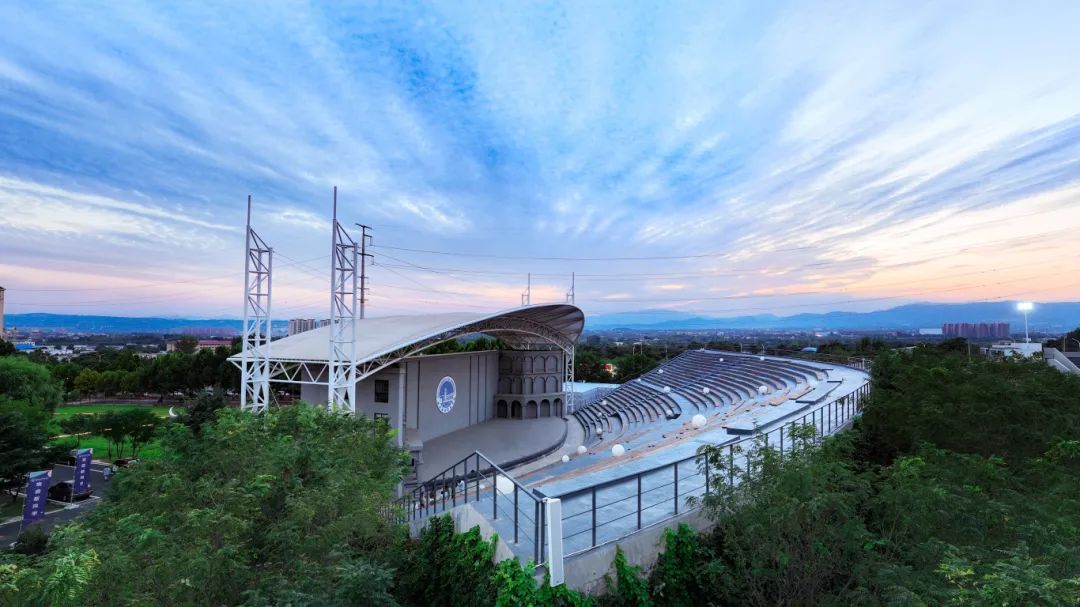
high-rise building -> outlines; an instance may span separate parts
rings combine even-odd
[[[318,321],[315,319],[290,319],[288,322],[288,326],[287,335],[291,336],[300,333],[305,332],[320,327],[325,326],[329,324],[329,319]]]
[[[946,323],[942,325],[942,333],[944,337],[951,338],[986,339],[1004,339],[1010,337],[1010,327],[1009,323],[998,322],[996,323]]]
[[[0,339],[4,339],[5,335],[4,312],[4,297],[5,289],[2,287],[0,287]]]

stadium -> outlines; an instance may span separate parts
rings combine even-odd
[[[368,233],[353,241],[334,213],[330,320],[324,326],[270,341],[272,251],[248,223],[243,349],[231,359],[241,370],[241,407],[257,414],[272,403],[271,383],[298,384],[301,399],[345,414],[385,420],[400,447],[411,453],[411,468],[387,514],[418,531],[432,515],[450,513],[460,530],[479,525],[486,534],[498,534],[498,556],[535,561],[555,584],[565,581],[580,589],[596,585],[609,566],[614,546],[655,545],[658,532],[678,522],[699,523],[695,501],[721,485],[734,486],[753,473],[755,447],[767,445],[780,452],[821,439],[849,425],[869,387],[865,364],[857,359],[830,362],[701,349],[686,351],[621,385],[600,386],[574,383],[575,347],[586,325],[585,313],[574,304],[572,288],[565,303],[532,304],[526,293],[520,307],[494,313],[445,313],[367,318],[364,312]],[[479,336],[494,337],[446,354],[435,346]],[[722,455],[719,462],[698,457],[703,445]]]

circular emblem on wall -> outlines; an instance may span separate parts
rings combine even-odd
[[[436,404],[439,411],[445,414],[450,412],[454,406],[456,398],[456,384],[453,378],[449,376],[445,376],[439,383],[436,392]]]

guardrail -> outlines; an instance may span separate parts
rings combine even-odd
[[[611,387],[597,387],[581,393],[576,392],[572,392],[569,399],[570,405],[567,413],[571,413],[583,407],[588,406],[600,400],[616,388]]]
[[[410,492],[396,501],[397,511],[390,514],[399,523],[421,520],[429,516],[446,512],[460,504],[475,503],[482,514],[487,504],[480,505],[490,499],[491,521],[504,521],[512,526],[512,540],[515,545],[532,544],[534,561],[542,564],[544,557],[544,522],[543,494],[524,486],[479,451],[475,451],[439,474],[417,486]]]
[[[795,446],[797,440],[805,440],[805,434],[795,431],[799,426],[812,426],[814,430],[813,440],[819,441],[841,429],[862,411],[862,402],[869,390],[869,384],[864,384],[853,392],[807,412],[798,419],[782,422],[777,428],[713,447],[726,450],[729,463],[719,478],[716,470],[711,470],[707,458],[701,458],[699,454],[556,496],[562,501],[564,554],[571,556],[591,549],[599,545],[618,540],[651,525],[659,523],[679,515],[688,499],[706,496],[719,481],[733,488],[738,480],[735,473],[738,463],[746,463],[746,453],[743,447],[761,441],[779,451],[781,457]],[[745,465],[743,475],[750,474],[753,466]]]

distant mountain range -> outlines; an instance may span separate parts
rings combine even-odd
[[[1017,311],[1013,302],[934,304],[912,304],[879,311],[811,313],[783,316],[769,314],[731,317],[713,317],[666,310],[649,310],[587,316],[586,330],[607,330],[621,328],[641,330],[714,329],[755,329],[854,330],[939,328],[945,322],[1010,322],[1014,332],[1023,329],[1023,315]],[[224,334],[238,334],[241,328],[241,320],[95,316],[37,313],[6,315],[6,326],[28,329],[62,330],[85,333],[205,333],[217,330]],[[1030,316],[1030,329],[1053,331],[1080,327],[1080,302],[1037,304]],[[285,332],[288,320],[274,320],[274,333]]]
[[[755,329],[856,330],[940,328],[943,323],[956,322],[1009,322],[1013,331],[1023,331],[1023,314],[1016,310],[1014,301],[986,303],[938,304],[934,303],[912,304],[871,312],[846,312],[806,313],[787,316],[779,316],[770,314],[732,317],[712,317],[665,310],[651,310],[623,313],[594,315],[587,318],[587,329],[598,330],[622,328],[649,330],[703,329]],[[1031,330],[1045,330],[1073,329],[1080,326],[1080,302],[1037,304],[1029,319]]]
[[[164,333],[177,334],[188,332],[197,333],[217,333],[221,335],[235,335],[240,333],[242,321],[234,319],[196,319],[149,317],[126,317],[74,315],[39,313],[7,314],[4,321],[8,328],[17,327],[21,329],[62,330],[78,333]],[[273,321],[275,332],[287,329],[287,320]]]

